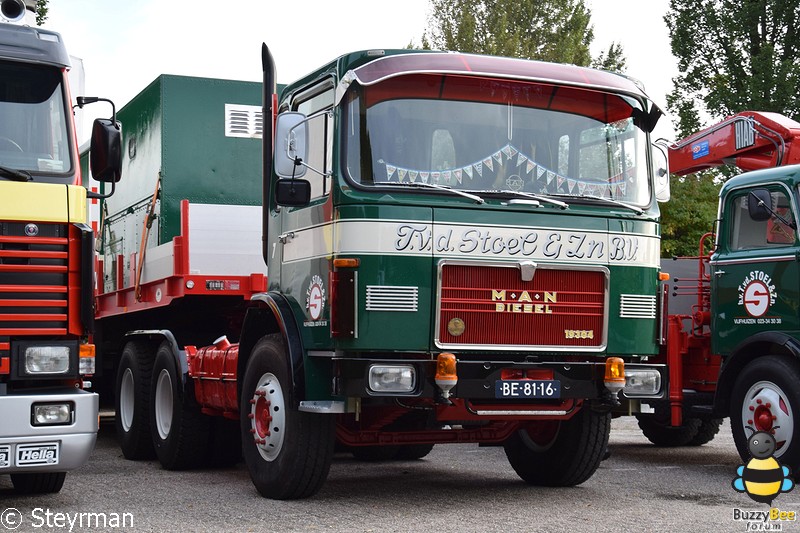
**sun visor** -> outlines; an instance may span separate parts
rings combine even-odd
[[[373,85],[395,77],[413,74],[435,74],[502,78],[587,88],[632,96],[647,103],[646,108],[653,113],[650,120],[663,113],[642,89],[639,82],[620,74],[578,66],[521,59],[449,52],[417,53],[390,55],[372,61],[349,71],[342,77],[336,89],[336,105],[340,102],[346,91],[353,82],[365,86]]]

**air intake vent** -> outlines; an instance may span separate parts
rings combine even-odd
[[[638,295],[622,294],[620,304],[620,318],[631,318],[654,319],[656,316],[656,297],[648,295]]]
[[[250,138],[261,138],[263,129],[262,108],[257,106],[238,104],[225,104],[225,134],[227,137]]]
[[[371,311],[415,312],[418,308],[418,288],[411,286],[366,286],[366,310]]]

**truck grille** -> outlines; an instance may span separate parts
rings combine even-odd
[[[444,263],[441,268],[438,335],[437,344],[442,347],[489,349],[537,349],[560,350],[573,349],[602,350],[605,346],[607,295],[607,271],[603,269],[566,269],[562,267],[539,266],[530,281],[523,281],[520,269],[515,264],[487,265]]]
[[[14,222],[0,222],[0,336],[19,335],[65,335],[68,328],[68,234],[69,226],[64,224],[30,224]]]

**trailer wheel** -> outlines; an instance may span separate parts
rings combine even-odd
[[[734,440],[738,451],[743,460],[750,460],[748,440],[753,431],[765,431],[771,433],[775,438],[777,446],[774,456],[783,465],[789,467],[794,473],[800,469],[800,439],[794,437],[795,416],[800,415],[800,391],[797,386],[800,381],[800,373],[797,362],[787,357],[779,356],[769,356],[756,359],[747,365],[739,375],[733,387],[731,399],[731,427]]]
[[[150,416],[149,407],[150,385],[153,362],[146,343],[135,341],[126,343],[121,355],[118,368],[116,382],[115,408],[116,412],[115,421],[116,431],[124,457],[130,460],[147,459],[154,457],[154,451],[150,431]]]
[[[700,446],[712,441],[718,433],[723,421],[721,418],[704,418],[699,420],[701,421],[697,434],[689,441],[688,446]]]
[[[699,418],[693,417],[684,417],[682,426],[671,426],[669,422],[669,414],[636,414],[638,424],[644,435],[650,442],[656,446],[663,447],[676,447],[690,445],[694,439],[698,437],[702,422]],[[701,442],[696,445],[703,444]]]
[[[47,472],[45,473],[18,473],[10,475],[12,483],[16,492],[22,494],[37,494],[56,493],[61,490],[65,480],[66,472]]]
[[[151,385],[151,434],[156,454],[162,466],[169,470],[185,469],[200,466],[208,456],[211,418],[201,413],[192,395],[191,382],[182,387],[183,376],[179,370],[170,344],[164,341],[158,348],[153,369]]]
[[[292,499],[309,497],[319,490],[327,477],[332,459],[335,436],[335,420],[332,416],[297,411],[290,403],[292,383],[284,344],[280,335],[268,335],[258,341],[247,364],[242,385],[240,414],[243,455],[253,483],[262,496],[277,499]]]
[[[510,463],[517,474],[528,484],[542,486],[573,486],[583,483],[591,477],[600,465],[607,446],[610,429],[611,414],[595,412],[585,406],[569,420],[529,423],[524,426],[504,443],[505,452]]]

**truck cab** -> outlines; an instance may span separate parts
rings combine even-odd
[[[239,354],[243,397],[256,408],[242,407],[244,452],[255,486],[268,497],[295,497],[280,470],[297,451],[289,449],[284,431],[293,431],[294,417],[337,415],[335,438],[358,457],[424,455],[437,442],[475,442],[504,445],[513,469],[531,485],[576,485],[591,477],[605,452],[611,410],[620,402],[665,396],[664,366],[646,362],[659,351],[659,199],[665,196],[649,136],[661,113],[634,82],[620,75],[570,66],[477,55],[378,50],[348,54],[285,88],[275,109],[274,159],[265,166],[264,223],[269,292],[260,297],[271,312],[255,310],[247,316]],[[261,407],[279,402],[287,414],[275,431],[264,431]],[[255,344],[248,328],[262,312],[281,326]],[[289,382],[285,378],[276,359],[287,361]],[[264,392],[277,379],[279,393]],[[317,432],[332,427],[316,421]]]
[[[87,222],[87,191],[82,185],[67,76],[69,58],[59,33],[10,23],[20,21],[26,5],[17,0],[2,0],[2,14],[15,13],[20,16],[0,18],[0,420],[0,474],[9,474],[17,491],[35,493],[60,491],[67,471],[83,466],[93,449],[98,428],[98,395],[84,390],[84,377],[94,374],[94,346],[89,339],[93,328],[94,254],[92,229]]]
[[[798,333],[800,329],[800,272],[798,268],[799,248],[797,238],[798,189],[800,182],[800,166],[792,165],[750,172],[731,179],[723,185],[720,194],[720,219],[715,252],[711,255],[711,308],[712,352],[725,355],[718,401],[729,397],[731,422],[737,445],[751,435],[747,428],[772,433],[776,440],[776,458],[794,468],[800,456],[794,429],[800,404],[793,378],[799,377],[797,356],[800,352]]]

